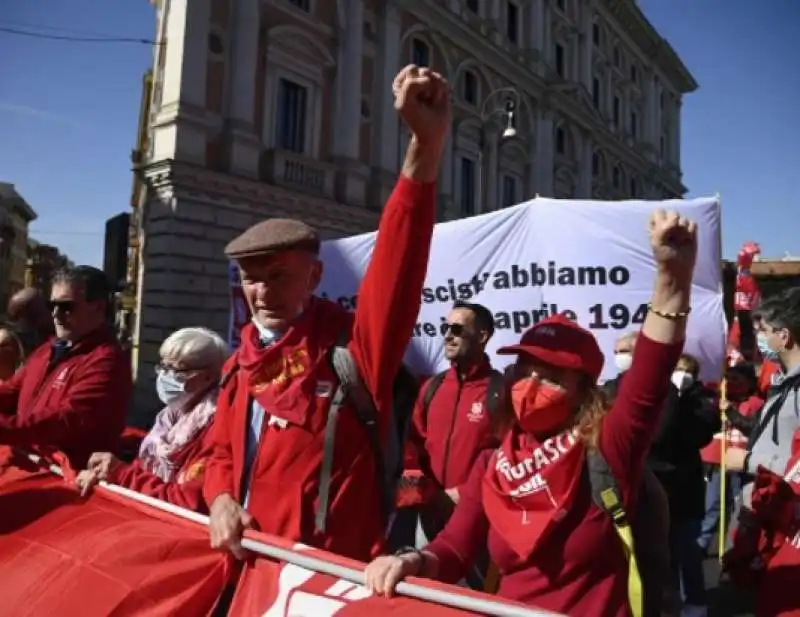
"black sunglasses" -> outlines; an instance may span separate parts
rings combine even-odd
[[[449,331],[454,336],[458,337],[462,335],[466,327],[462,324],[456,323],[445,323],[443,326],[443,333],[446,335]]]
[[[57,310],[66,313],[70,313],[74,310],[75,306],[75,301],[71,300],[52,300],[48,302],[51,313]]]

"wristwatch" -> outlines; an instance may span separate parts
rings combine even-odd
[[[415,547],[411,546],[405,546],[395,551],[394,556],[397,557],[401,557],[405,555],[414,554],[418,555],[420,559],[420,563],[419,574],[423,573],[425,570],[426,561],[426,557],[423,552]]]

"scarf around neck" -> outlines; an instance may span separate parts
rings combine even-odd
[[[575,500],[585,461],[585,449],[573,428],[539,442],[535,438],[522,432],[519,427],[514,427],[491,459],[484,478],[482,493],[485,512],[491,526],[523,561],[528,559],[566,515]]]
[[[142,467],[165,482],[173,481],[178,465],[174,459],[175,454],[192,441],[210,422],[216,410],[217,389],[213,389],[205,395],[189,411],[178,407],[167,406],[158,414],[154,426],[141,442],[139,453],[139,462]]]
[[[239,366],[250,394],[264,409],[267,413],[297,426],[306,426],[309,415],[316,406],[317,388],[321,368],[328,360],[328,353],[344,330],[352,327],[352,316],[337,304],[327,300],[313,297],[306,309],[272,345],[263,346],[258,328],[251,323],[244,327],[241,334],[241,345],[238,356]]]

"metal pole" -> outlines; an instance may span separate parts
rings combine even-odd
[[[517,606],[493,600],[488,600],[426,587],[415,583],[401,582],[396,587],[397,594],[470,612],[499,617],[562,617],[555,613]],[[361,586],[365,584],[364,571],[339,565],[314,556],[268,544],[261,541],[250,538],[245,536],[241,541],[242,547],[254,553],[291,564],[301,568],[329,575]],[[111,493],[117,494],[206,527],[209,525],[209,517],[107,482],[100,482],[99,487]],[[63,472],[58,465],[49,465],[49,471],[63,477]],[[36,463],[41,463],[41,458],[35,455],[28,455],[30,460]]]

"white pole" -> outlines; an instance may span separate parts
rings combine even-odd
[[[496,601],[477,598],[427,587],[413,583],[401,582],[396,587],[397,594],[466,611],[498,617],[559,617],[556,613],[535,609],[524,608]],[[309,570],[336,577],[361,586],[365,583],[364,571],[338,565],[313,556],[267,544],[244,536],[241,543],[243,548],[255,553]],[[110,483],[100,482],[99,486],[103,489],[204,526],[209,526],[209,517]],[[63,471],[56,465],[49,465],[49,471],[63,478]],[[35,455],[29,455],[30,460],[40,464],[41,458]]]

